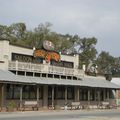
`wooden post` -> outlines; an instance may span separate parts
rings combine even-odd
[[[109,102],[109,89],[107,89],[107,99]]]
[[[39,85],[37,85],[37,105],[39,108]]]
[[[94,91],[94,101],[96,101],[96,88]]]
[[[104,89],[103,92],[103,101],[105,101],[106,97],[106,89]]]
[[[44,85],[43,88],[43,107],[44,109],[48,109],[48,85]]]
[[[52,109],[54,109],[54,86],[52,86]]]
[[[67,86],[65,86],[65,102],[67,105]]]
[[[97,93],[98,95],[98,103],[100,106],[100,91],[99,89]]]
[[[20,91],[20,110],[22,108],[22,104],[23,92],[23,86],[21,84]]]
[[[88,109],[90,105],[90,90],[88,88]]]
[[[77,89],[77,101],[81,100],[79,98],[81,97],[79,95],[80,91],[78,86]]]
[[[4,84],[2,84],[1,89],[1,111],[3,109],[4,103]]]

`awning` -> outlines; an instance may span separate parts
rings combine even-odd
[[[0,82],[13,82],[20,83],[35,84],[41,84],[56,85],[63,85],[78,86],[94,87],[103,88],[105,88],[120,89],[120,86],[117,85],[111,82],[101,78],[93,77],[90,78],[86,77],[81,78],[81,80],[75,80],[61,79],[51,78],[41,77],[37,77],[23,76],[15,75],[9,71],[6,71],[0,70]]]

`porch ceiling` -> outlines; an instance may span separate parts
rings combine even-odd
[[[93,77],[94,78],[83,77],[82,80],[71,80],[61,79],[51,78],[37,77],[21,76],[14,75],[14,74],[9,71],[6,71],[0,70],[0,80],[1,84],[3,82],[14,82],[21,83],[36,84],[41,84],[56,85],[64,85],[79,86],[95,87],[101,88],[105,88],[120,89],[120,86],[117,85],[111,82],[101,78]]]

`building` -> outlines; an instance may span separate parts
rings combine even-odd
[[[71,104],[72,101],[80,101],[81,104],[85,106],[89,106],[100,105],[102,101],[107,101],[111,102],[111,101],[115,100],[115,96],[113,94],[113,90],[116,91],[120,87],[115,84],[108,81],[101,77],[89,77],[84,74],[84,70],[80,69],[78,69],[79,60],[78,55],[62,55],[58,56],[59,54],[55,52],[50,52],[42,50],[37,50],[30,48],[28,48],[11,44],[10,44],[8,40],[1,40],[0,43],[0,104],[2,109],[6,107],[9,101],[13,100],[13,101],[21,107],[25,100],[26,101],[37,101],[39,107],[42,108],[46,109],[51,107],[51,108],[64,106],[66,104]]]
[[[120,90],[117,90],[116,93],[116,102],[119,107],[120,105]],[[120,86],[120,77],[116,77],[112,78],[111,82],[116,84]]]

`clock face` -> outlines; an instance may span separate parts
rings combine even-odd
[[[54,45],[51,41],[45,40],[43,43],[44,50],[45,49],[49,51],[53,51],[54,49]]]

